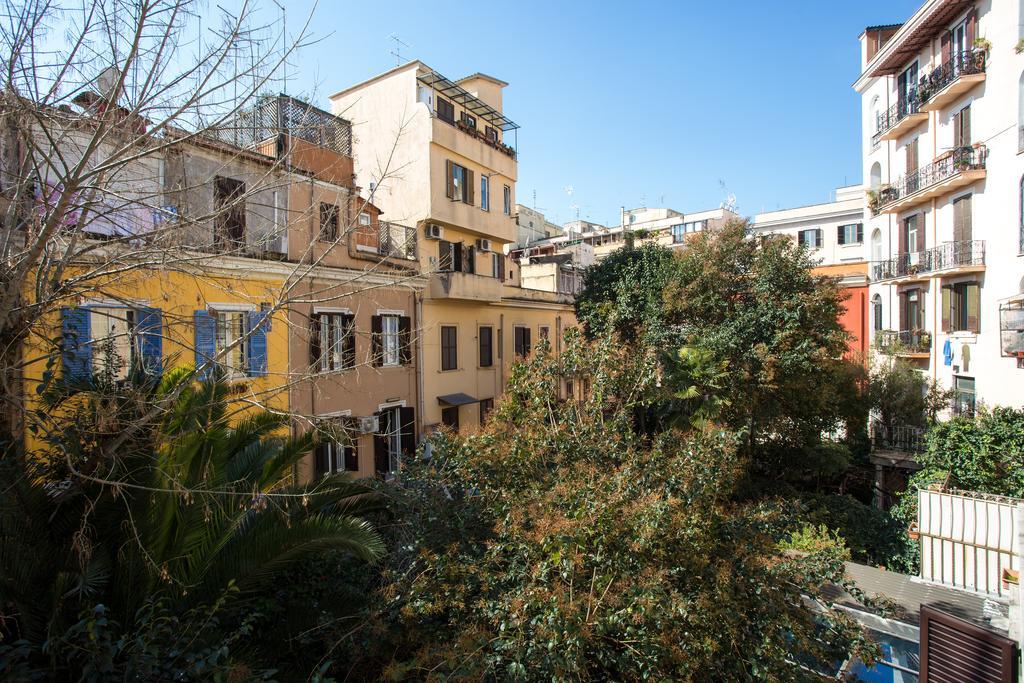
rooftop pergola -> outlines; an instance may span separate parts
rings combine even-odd
[[[417,76],[417,80],[422,84],[432,88],[478,117],[486,121],[496,128],[505,132],[518,130],[519,126],[503,114],[479,99],[454,82],[432,70]]]

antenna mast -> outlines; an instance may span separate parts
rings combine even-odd
[[[393,33],[388,36],[388,39],[394,41],[394,48],[388,53],[396,58],[396,66],[400,66],[402,64],[401,47],[409,48],[412,47],[401,40],[397,34]]]

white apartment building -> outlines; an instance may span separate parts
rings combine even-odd
[[[904,24],[870,27],[860,35],[862,72],[853,87],[862,97],[863,171],[867,186],[864,223],[870,262],[871,335],[875,347],[906,358],[942,385],[958,392],[956,411],[972,412],[976,400],[991,405],[1024,406],[1024,314],[1024,222],[1021,218],[1024,166],[1024,56],[1016,48],[1024,30],[1024,4],[1007,0],[928,0]]]
[[[515,210],[515,216],[517,231],[516,247],[524,247],[533,242],[563,235],[565,231],[562,227],[548,220],[541,211],[516,203]]]

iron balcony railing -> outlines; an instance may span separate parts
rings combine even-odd
[[[926,449],[926,429],[921,427],[905,425],[895,425],[888,427],[880,421],[872,421],[870,429],[871,440],[874,448],[912,453],[923,453]]]
[[[898,355],[905,353],[930,353],[932,342],[932,334],[922,329],[896,331],[892,330],[880,330],[875,333],[875,347],[885,354]]]
[[[919,113],[921,103],[916,89],[912,89],[905,95],[899,98],[886,112],[879,114],[876,123],[876,139],[887,132],[898,124],[909,115]]]
[[[953,54],[950,59],[935,69],[929,74],[921,78],[918,88],[918,98],[922,105],[927,103],[931,97],[945,88],[963,75],[978,74],[985,72],[986,64],[985,52],[980,50],[972,51],[959,51]]]
[[[959,147],[942,157],[903,176],[894,184],[880,188],[878,192],[877,210],[886,206],[953,177],[967,170],[984,169],[987,154],[984,147]]]
[[[415,260],[417,256],[416,230],[407,226],[381,221],[377,228],[370,226],[359,226],[355,232],[357,251],[369,252],[390,258],[397,258],[409,260]]]
[[[875,281],[879,281],[930,273],[957,268],[985,265],[985,240],[969,240],[967,241],[948,242],[933,248],[921,251],[900,253],[893,258],[871,263],[871,278]]]

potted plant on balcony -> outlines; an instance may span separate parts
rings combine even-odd
[[[878,190],[871,189],[867,190],[867,202],[869,208],[873,214],[877,213],[880,205],[880,193],[882,188],[880,186]]]
[[[918,345],[920,349],[927,349],[931,347],[931,333],[926,331],[921,331],[918,338],[919,340]]]
[[[1015,52],[1018,54],[1024,52],[1024,38],[1021,38],[1018,42],[1015,47]]]
[[[917,521],[910,523],[908,527],[907,533],[908,537],[912,540],[917,540],[920,536],[919,528]]]
[[[973,47],[978,50],[986,53],[991,50],[992,45],[990,41],[986,38],[982,37],[977,37],[973,42]]]

